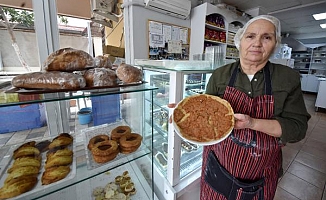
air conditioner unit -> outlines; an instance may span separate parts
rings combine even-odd
[[[191,9],[191,1],[187,0],[144,0],[145,5],[145,9],[146,8],[169,15],[180,18],[185,19],[189,16]]]

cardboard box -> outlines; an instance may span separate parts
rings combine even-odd
[[[125,49],[123,48],[113,46],[107,45],[104,47],[103,48],[103,54],[110,54],[112,56],[116,57],[120,57],[124,58],[125,53]]]

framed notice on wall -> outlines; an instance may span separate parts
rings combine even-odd
[[[160,60],[164,59],[179,60],[189,60],[189,52],[190,30],[189,28],[167,23],[150,20],[148,22],[148,33],[149,59]]]

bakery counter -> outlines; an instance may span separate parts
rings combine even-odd
[[[73,153],[71,158],[63,157],[57,158],[57,162],[64,163],[67,161],[71,164],[69,168],[64,165],[55,164],[55,170],[63,170],[67,176],[61,178],[51,184],[46,185],[41,182],[49,176],[55,179],[59,172],[54,171],[49,171],[47,176],[43,178],[43,172],[50,161],[47,160],[48,152],[43,152],[41,158],[40,171],[33,173],[32,183],[36,185],[23,190],[11,197],[15,199],[47,199],[51,197],[67,199],[72,199],[64,195],[77,197],[81,194],[88,195],[86,199],[95,199],[96,194],[109,196],[110,193],[124,195],[121,193],[128,193],[131,198],[142,199],[154,199],[153,162],[151,158],[153,149],[153,129],[149,126],[145,131],[146,119],[153,119],[153,99],[151,98],[145,101],[146,96],[153,97],[153,93],[157,88],[141,83],[141,84],[112,88],[101,88],[90,90],[81,90],[77,93],[73,92],[63,92],[59,95],[55,92],[44,93],[40,92],[35,94],[29,90],[16,92],[15,94],[22,95],[26,95],[25,98],[18,98],[19,101],[0,104],[0,108],[9,108],[15,106],[38,105],[39,103],[58,102],[68,104],[71,99],[87,98],[93,101],[92,107],[101,105],[97,118],[102,119],[112,115],[112,109],[108,109],[108,105],[119,111],[119,117],[110,122],[104,122],[95,125],[95,121],[87,124],[80,124],[79,117],[76,112],[75,125],[75,129],[70,129],[69,135],[71,135],[74,142],[70,149]],[[0,152],[1,164],[0,162],[1,175],[0,196],[5,191],[12,190],[16,191],[22,187],[16,187],[18,183],[10,181],[7,177],[16,177],[18,173],[6,172],[15,163],[13,155],[16,149],[22,144],[32,142],[28,139],[22,143],[19,143],[2,147]],[[45,134],[50,132],[52,124],[57,125],[57,123],[51,123],[46,119],[48,124],[43,130],[46,137],[34,141],[39,144],[45,140],[51,141],[61,133],[56,132],[57,135]],[[115,142],[104,138],[113,138],[113,133],[126,134]],[[121,186],[116,179],[118,175],[124,177],[123,181],[129,184]],[[109,191],[100,190],[112,181],[116,181],[110,185],[114,188]],[[114,97],[119,97],[114,105],[110,102],[107,102],[108,97]],[[127,125],[131,130],[125,129],[123,132],[119,131]],[[21,122],[13,120],[13,127]],[[149,109],[149,113],[144,111],[144,106]],[[93,147],[88,145],[93,143],[90,141],[94,141]],[[62,149],[55,149],[55,153]],[[54,168],[48,167],[49,170],[54,170]],[[82,188],[88,184],[87,189]],[[115,128],[120,128],[115,132]],[[64,192],[69,188],[69,192]],[[126,97],[121,100],[120,97]],[[32,130],[26,130],[27,133]],[[101,135],[107,135],[103,138]],[[124,174],[128,171],[128,175]],[[105,111],[104,116],[102,111]],[[84,191],[88,190],[87,194]]]

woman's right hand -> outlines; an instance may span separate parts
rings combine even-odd
[[[177,104],[175,103],[170,103],[166,106],[169,108],[175,108]],[[169,118],[169,123],[172,123],[172,114]]]

